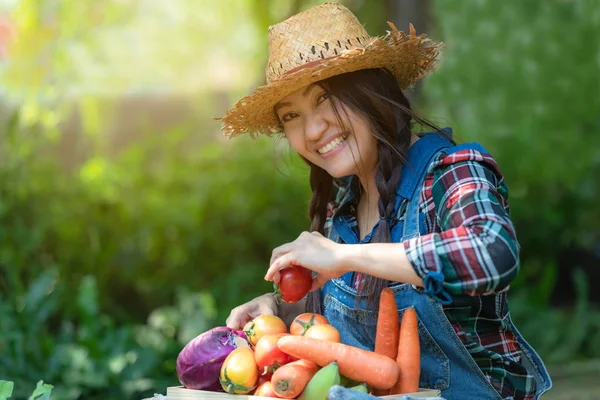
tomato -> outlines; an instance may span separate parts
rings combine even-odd
[[[263,336],[257,343],[254,349],[256,363],[260,374],[271,374],[279,367],[291,361],[291,356],[277,348],[277,342],[281,336],[289,335],[287,332],[282,334],[272,334]]]
[[[312,286],[312,272],[309,270],[300,266],[291,266],[281,270],[279,284],[275,285],[275,293],[278,298],[284,302],[289,303],[295,303],[302,299],[309,291]]]
[[[258,377],[258,371],[254,356],[254,351],[249,347],[241,347],[233,350],[226,358],[220,370],[220,383],[225,392],[232,394],[246,394],[252,391],[256,384]]]
[[[253,395],[255,396],[259,396],[275,398],[280,398],[274,391],[271,381],[265,381],[265,382],[259,385]]]
[[[256,384],[256,388],[255,390],[250,392],[249,395],[253,395],[252,396],[256,395],[256,391],[260,388],[260,386],[269,381],[270,382],[272,375],[273,374],[261,375],[259,374]]]
[[[307,330],[314,325],[325,324],[329,324],[327,318],[322,315],[313,313],[304,313],[299,315],[295,318],[290,326],[290,333],[293,335],[304,335]]]
[[[322,324],[318,325],[315,325],[308,329],[304,335],[304,336],[316,339],[331,341],[339,343],[341,341],[339,332],[334,326],[327,324]]]
[[[255,346],[257,343],[264,335],[271,334],[287,333],[287,327],[282,319],[273,315],[261,315],[248,322],[244,327],[243,330],[250,343]]]

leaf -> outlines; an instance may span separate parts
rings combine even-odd
[[[87,320],[88,319],[94,318],[98,315],[99,309],[98,299],[99,297],[96,279],[93,275],[85,275],[81,281],[80,284],[76,299],[76,303],[81,317]]]
[[[25,298],[25,306],[29,310],[36,310],[45,302],[48,295],[52,290],[57,278],[57,271],[53,270],[48,270],[42,272],[33,282],[28,289]]]
[[[12,394],[14,385],[15,384],[11,381],[0,380],[0,400],[5,400],[9,398]]]
[[[52,385],[43,383],[43,380],[39,380],[37,384],[36,388],[33,393],[29,398],[28,400],[49,400],[50,398],[51,390],[55,387]]]

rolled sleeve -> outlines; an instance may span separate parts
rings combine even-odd
[[[516,276],[519,268],[519,247],[513,225],[510,219],[506,199],[506,191],[496,170],[480,160],[474,159],[447,164],[441,163],[432,173],[431,194],[435,208],[435,231],[403,242],[406,254],[416,273],[423,279],[425,291],[429,293],[442,303],[450,303],[452,295],[485,295],[500,291],[507,287]]]

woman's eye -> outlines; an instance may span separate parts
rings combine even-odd
[[[317,100],[317,104],[319,104],[326,100],[329,97],[327,92],[324,92],[319,96]]]
[[[296,113],[287,113],[280,119],[284,122],[290,121],[292,119],[298,116],[297,115]]]

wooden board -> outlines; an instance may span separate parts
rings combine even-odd
[[[176,387],[167,387],[167,400],[199,400],[203,399],[212,400],[252,400],[269,399],[278,400],[271,397],[256,396],[248,395],[231,395],[226,393],[198,390],[187,389],[182,386]],[[438,390],[420,389],[418,392],[399,395],[394,395],[382,396],[379,398],[388,399],[396,399],[408,394],[413,397],[418,398],[433,397],[440,396],[441,392]]]

